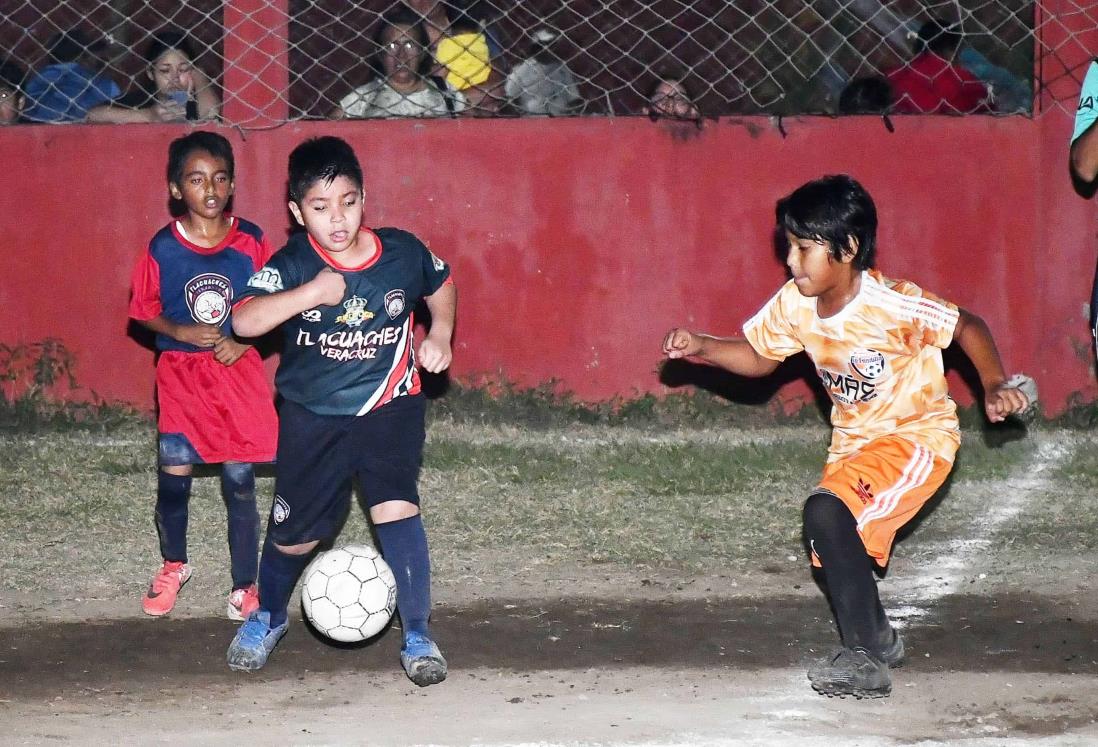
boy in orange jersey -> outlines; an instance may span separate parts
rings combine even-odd
[[[881,606],[872,565],[886,566],[896,531],[913,518],[949,475],[960,439],[956,408],[948,393],[940,350],[956,342],[974,364],[984,389],[984,411],[994,423],[1031,405],[1023,391],[1008,384],[994,341],[982,319],[926,292],[908,281],[888,279],[873,269],[877,221],[874,202],[860,183],[842,174],[807,183],[777,203],[777,222],[788,244],[786,263],[793,278],[744,325],[742,338],[719,338],[676,327],[665,336],[662,349],[669,358],[694,357],[744,376],[766,376],[786,358],[803,350],[810,356],[833,402],[831,419],[834,430],[823,478],[803,508],[804,530],[814,565],[821,568],[844,646],[808,670],[813,689],[830,696],[883,697],[891,693],[890,669],[903,663],[904,645]]]

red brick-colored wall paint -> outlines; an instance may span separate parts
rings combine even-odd
[[[352,142],[366,170],[366,223],[408,228],[453,265],[460,301],[452,375],[458,382],[502,381],[524,387],[552,383],[589,401],[670,391],[659,378],[661,335],[674,323],[731,335],[785,280],[773,243],[774,201],[808,179],[835,172],[854,174],[873,194],[880,214],[879,267],[888,275],[910,278],[986,318],[1009,367],[1038,377],[1047,410],[1058,413],[1074,398],[1091,402],[1096,393],[1085,310],[1096,259],[1095,205],[1074,193],[1066,170],[1070,115],[1054,109],[1037,117],[895,118],[893,133],[876,118],[736,119],[707,122],[701,130],[635,118],[341,122],[308,122],[253,133],[221,128],[237,152],[235,212],[259,223],[278,246],[290,230],[285,193],[285,161],[290,150],[305,137],[334,133]],[[0,237],[6,252],[4,280],[0,285],[0,344],[59,338],[75,353],[81,393],[152,407],[152,353],[126,333],[129,272],[137,252],[168,218],[164,171],[167,144],[188,128],[174,125],[22,126],[0,130]],[[801,381],[781,387],[778,397],[797,402],[808,390]],[[971,401],[968,387],[954,375],[958,400]]]

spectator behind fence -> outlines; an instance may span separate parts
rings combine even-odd
[[[221,101],[208,76],[195,64],[196,54],[186,35],[176,30],[162,30],[152,36],[144,56],[147,64],[145,73],[153,92],[140,91],[122,101],[93,108],[88,112],[87,121],[98,123],[148,123],[214,119],[218,117]]]
[[[540,28],[531,35],[535,45],[531,55],[512,70],[505,83],[505,95],[520,114],[561,116],[575,113],[582,101],[574,75],[565,63],[553,51],[551,47],[559,38],[559,33],[547,28]]]
[[[6,60],[0,64],[0,126],[15,124],[19,122],[25,103],[25,95],[23,91],[25,72],[18,64],[11,60]]]
[[[876,114],[883,115],[889,113],[893,95],[891,86],[885,78],[875,75],[856,78],[846,85],[840,95],[838,103],[838,113],[843,115]]]
[[[693,98],[690,94],[682,77],[675,75],[664,75],[658,81],[650,93],[645,111],[652,119],[665,118],[685,120],[700,120],[700,115]]]
[[[24,114],[26,121],[44,123],[81,121],[92,107],[117,99],[122,92],[118,84],[98,70],[101,64],[94,54],[103,47],[102,42],[92,43],[80,29],[54,34],[48,42],[49,64],[31,76],[26,85],[25,91],[29,104]]]
[[[990,96],[988,88],[974,75],[955,61],[963,37],[955,28],[938,19],[931,19],[920,27],[916,41],[916,56],[906,65],[889,72],[887,77],[893,89],[894,113],[908,114],[941,113],[954,114],[985,113],[989,112]]]
[[[385,15],[374,38],[374,54],[370,62],[374,77],[367,83],[356,88],[342,98],[330,115],[332,119],[395,117],[439,117],[452,116],[466,109],[466,99],[460,91],[453,90],[445,80],[431,75],[433,62],[428,52],[429,41],[424,21],[412,11],[402,7]]]

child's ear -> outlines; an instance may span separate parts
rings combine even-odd
[[[847,245],[843,248],[840,260],[843,263],[851,263],[857,256],[859,248],[859,244],[858,240],[855,236],[851,235],[848,238]]]
[[[176,200],[182,200],[182,195],[181,191],[178,186],[174,183],[169,183],[169,191],[172,197]]]
[[[300,225],[304,227],[305,225],[300,208],[295,201],[291,200],[288,204],[289,209],[298,223]]]

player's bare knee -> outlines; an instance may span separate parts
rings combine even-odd
[[[160,470],[166,474],[177,476],[190,476],[193,471],[193,466],[188,464],[186,465],[161,465]]]
[[[304,555],[315,549],[318,545],[320,541],[312,541],[306,543],[286,546],[272,543],[277,550],[283,554],[296,556],[300,555]]]
[[[376,524],[393,522],[413,517],[420,513],[420,508],[416,503],[404,500],[388,500],[370,507],[370,519]]]

